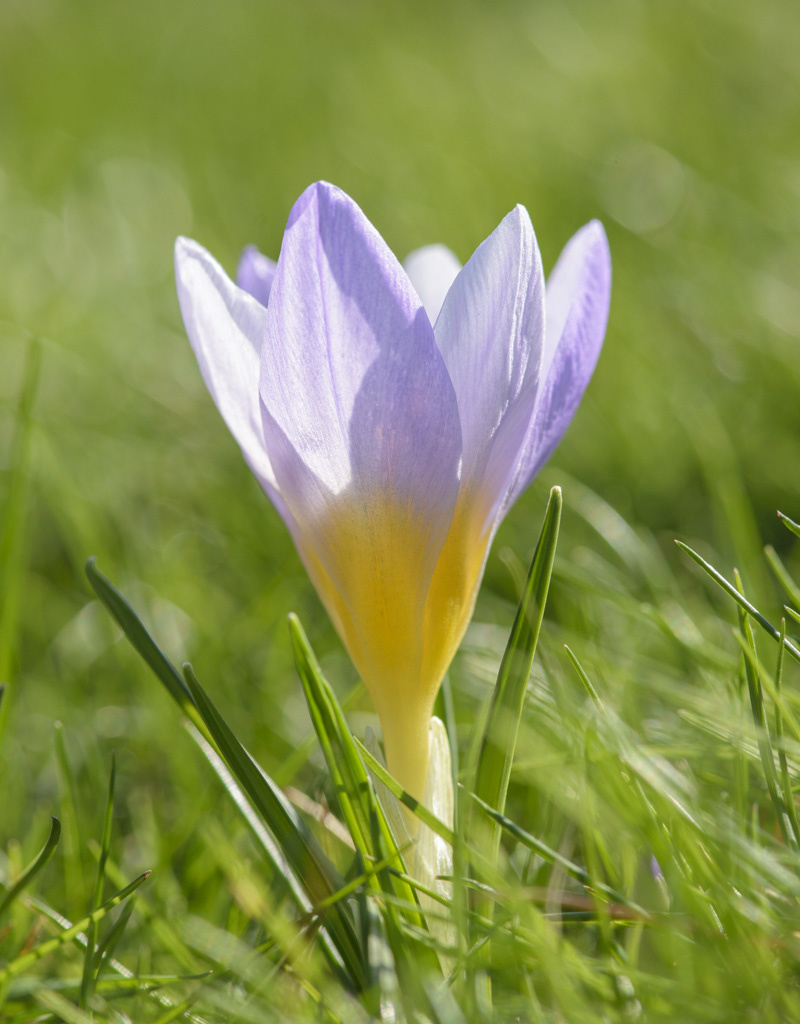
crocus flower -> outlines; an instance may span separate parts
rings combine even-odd
[[[313,582],[377,708],[390,772],[417,798],[424,797],[429,755],[429,723],[435,695],[471,616],[491,540],[505,514],[552,453],[573,416],[595,366],[605,333],[610,291],[610,260],[604,231],[597,221],[584,226],[566,245],[545,287],[537,241],[526,209],[516,206],[462,267],[446,248],[434,245],[412,253],[403,267],[353,200],[328,183],[316,183],[300,196],[290,214],[277,265],[253,249],[244,251],[235,284],[199,244],[181,237],[176,244],[176,276],[183,319],[207,386],[256,477],[282,517]]]

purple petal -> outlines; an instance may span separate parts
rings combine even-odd
[[[249,293],[264,307],[268,306],[269,297],[275,273],[276,263],[261,253],[256,247],[251,245],[243,250],[236,272],[236,282],[238,287]]]
[[[198,242],[178,237],[175,247],[175,270],[179,302],[185,326],[207,387],[229,429],[238,443],[248,464],[269,496],[283,514],[282,503],[276,492],[276,482],[265,446],[258,391],[260,353],[266,326],[266,310],[251,296],[234,285],[214,258]]]
[[[463,440],[463,486],[470,491],[485,525],[490,524],[503,498],[517,462],[534,406],[544,339],[544,281],[538,248],[528,212],[519,205],[478,248],[449,289],[435,328],[436,338],[457,393]]]
[[[406,257],[403,266],[423,304],[432,324],[435,324],[448,291],[461,269],[461,264],[457,258],[446,246],[434,244],[414,250]]]
[[[602,224],[593,220],[577,232],[565,247],[547,283],[547,334],[543,364],[543,384],[537,399],[536,409],[520,463],[516,482],[509,498],[509,505],[528,485],[552,454],[573,417],[595,368],[603,344],[609,311],[611,280],[611,262],[607,239]]]
[[[426,314],[407,277],[388,247],[354,202],[333,186],[320,182],[305,191],[290,214],[268,307],[260,384],[265,435],[280,491],[304,533],[301,553],[328,608],[374,697],[378,671],[415,676],[421,656],[421,616],[430,576],[448,530],[457,493],[461,441],[456,398]],[[381,684],[390,689],[394,676]],[[393,649],[402,642],[408,650]]]

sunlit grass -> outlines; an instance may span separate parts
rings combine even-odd
[[[367,5],[15,3],[0,8],[0,673],[6,683],[0,752],[0,901],[45,847],[54,814],[62,825],[57,849],[0,918],[0,966],[61,936],[63,941],[0,990],[0,1021],[165,1021],[185,1010],[204,1020],[366,1020],[381,1007],[335,971],[318,945],[308,950],[300,910],[259,829],[229,797],[216,762],[88,587],[82,567],[95,554],[176,666],[190,659],[204,689],[242,743],[299,805],[298,813],[347,885],[363,871],[343,837],[342,815],[296,674],[286,615],[296,611],[359,740],[376,719],[286,537],[206,395],[180,324],[170,264],[174,235],[192,233],[232,266],[245,242],[277,255],[285,210],[308,182],[325,176],[350,191],[400,255],[423,243],[443,240],[463,258],[516,201],[529,206],[549,267],[565,238],[593,215],[606,223],[615,267],[611,322],[598,372],[562,448],[498,533],[474,621],[453,667],[438,713],[452,724],[463,782],[553,484],[563,486],[564,509],[552,583],[520,726],[505,815],[522,833],[504,832],[496,874],[491,955],[475,964],[490,969],[495,1020],[798,1020],[798,863],[789,820],[784,839],[775,806],[799,780],[798,667],[787,652],[776,706],[776,642],[753,623],[760,672],[743,654],[736,603],[672,542],[680,538],[733,582],[737,565],[747,598],[797,645],[797,605],[761,550],[770,543],[797,586],[799,542],[774,513],[800,519],[800,346],[797,7],[789,3],[643,3]],[[151,869],[131,900],[96,923],[100,943],[120,919],[107,969],[87,983],[85,946],[62,936],[94,908],[113,751],[117,760],[103,902]],[[448,991],[402,984],[399,989],[439,1021],[482,1020],[481,988],[461,969]],[[761,681],[777,790],[770,795],[753,720],[745,663]],[[380,939],[385,920],[365,878],[352,892]],[[530,836],[596,882],[591,887],[525,844]]]

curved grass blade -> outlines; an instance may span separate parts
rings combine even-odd
[[[93,588],[135,648],[199,732],[219,751],[297,874],[301,878],[312,903],[319,902],[339,888],[335,870],[276,785],[255,763],[236,738],[205,693],[188,665],[184,670],[186,678],[182,676],[152,638],[139,617],[124,597],[96,567],[95,558],[89,558],[85,572]],[[345,966],[350,982],[359,987],[364,983],[352,921],[343,908],[337,908],[327,922],[328,929]],[[196,698],[202,702],[202,708],[195,705]]]
[[[774,626],[727,580],[712,566],[696,552],[683,542],[676,540],[677,546],[687,554],[727,593],[753,618],[760,624],[765,631],[777,641],[781,643],[781,632]],[[788,638],[784,637],[782,642],[784,647],[796,660],[800,662],[800,650]]]
[[[51,817],[51,826],[49,835],[42,849],[30,866],[25,870],[16,882],[9,889],[0,903],[0,919],[16,898],[46,865],[52,857],[58,845],[61,834],[61,822],[55,817]]]
[[[552,487],[542,528],[497,677],[476,765],[474,791],[481,799],[503,814],[526,690],[539,636],[548,594],[558,536],[562,506],[562,495],[560,487]],[[486,849],[487,855],[495,859],[501,831],[494,827]]]
[[[92,557],[86,562],[85,573],[94,591],[123,631],[134,648],[146,662],[187,716],[198,724],[197,715],[193,707],[190,693],[180,673],[155,642],[137,614],[123,595],[96,567],[96,559]]]
[[[17,957],[0,969],[0,984],[19,975],[48,954],[72,941],[93,924],[103,919],[111,910],[133,894],[152,873],[148,870],[136,878],[123,889],[110,898],[90,914],[53,938],[42,943],[29,952]]]
[[[204,725],[232,773],[269,828],[292,868],[302,880],[312,903],[320,903],[339,889],[343,882],[313,836],[275,784],[255,762],[233,733],[197,679],[190,664],[183,665],[188,691]],[[326,925],[343,960],[350,979],[361,989],[365,980],[359,948],[352,921],[343,907],[337,904],[326,918]]]

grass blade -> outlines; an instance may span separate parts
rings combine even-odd
[[[51,826],[49,835],[42,849],[30,866],[26,869],[18,879],[9,889],[0,903],[0,919],[16,898],[25,888],[43,869],[52,857],[58,845],[61,834],[61,822],[55,817],[51,817]]]
[[[767,561],[777,580],[791,601],[795,604],[797,608],[800,608],[800,587],[795,583],[776,551],[771,545],[767,545],[764,550]]]
[[[108,793],[105,812],[100,854],[98,862],[91,907],[92,911],[101,905],[106,863],[108,859],[113,815],[116,768],[115,754],[112,754]],[[97,924],[93,920],[88,929],[85,956],[79,1003],[80,1009],[85,1009],[93,991],[95,951],[97,936]]]
[[[549,588],[558,536],[562,504],[561,488],[555,487],[551,490],[542,528],[498,674],[476,766],[474,792],[484,801],[502,813],[504,809],[525,694],[537,644]],[[493,829],[490,855],[495,856],[500,834],[499,829]]]
[[[751,623],[741,606],[738,610],[740,628],[743,639],[744,668],[761,761],[767,787],[779,824],[784,841],[788,845],[796,847],[791,827],[788,823],[788,813],[778,792],[774,758],[767,719],[762,689],[758,673],[757,653]],[[736,570],[735,579],[738,592],[743,596],[741,578]],[[784,650],[781,644],[781,655]]]
[[[340,888],[342,880],[309,831],[273,781],[255,762],[236,737],[202,687],[189,664],[184,664],[184,670],[187,687],[203,723],[235,778],[253,803],[295,872],[302,879],[312,904],[320,903]],[[326,924],[352,980],[362,987],[365,981],[359,948],[352,921],[342,906],[336,904],[326,919]]]
[[[451,845],[456,844],[457,838],[453,831],[442,822],[418,800],[406,791],[357,738],[354,740],[366,766],[376,777],[395,797],[418,817],[420,821]]]
[[[344,818],[356,846],[364,857],[382,860],[382,851],[375,848],[372,838],[371,821],[376,818],[381,844],[388,854],[395,854],[395,868],[406,873],[404,860],[377,800],[367,772],[336,696],[322,673],[301,624],[295,615],[289,615],[289,625],[296,663],[314,726],[334,783]],[[388,890],[413,904],[416,895],[411,887],[395,878]],[[419,917],[415,923],[422,924]],[[385,878],[393,877],[384,873]]]
[[[190,665],[185,665],[183,677],[159,647],[127,600],[96,567],[95,559],[89,558],[86,567],[86,575],[95,591],[133,645],[182,710],[203,735],[219,751],[236,779],[269,829],[295,872],[302,880],[312,905],[321,902],[339,888],[339,879],[335,869],[276,785],[251,758],[227,725],[197,680]],[[360,988],[364,980],[352,920],[343,908],[336,907],[327,921],[328,930],[340,955],[351,982]]]
[[[776,698],[775,703],[775,728],[779,760],[781,785],[784,804],[796,842],[800,845],[800,830],[788,766],[788,762],[784,743],[783,718],[781,703],[781,692],[784,658],[784,648],[786,621],[784,616],[781,620],[781,642],[779,646],[774,681]]]
[[[90,914],[56,936],[13,960],[0,969],[0,984],[22,973],[45,956],[75,939],[94,923],[99,922],[115,907],[132,895],[152,872],[146,871],[96,909]]]
[[[149,666],[184,712],[197,724],[197,716],[193,708],[189,691],[180,673],[158,646],[149,633],[139,617],[121,593],[96,567],[96,559],[92,557],[87,560],[85,568],[86,575],[96,594],[111,614],[135,649]]]
[[[550,863],[561,867],[567,874],[610,899],[623,905],[645,918],[649,917],[647,911],[611,887],[592,878],[591,874],[568,859],[523,829],[510,819],[501,814],[474,793],[470,795],[475,804],[500,827],[517,841]]]
[[[40,346],[35,340],[29,346],[17,413],[15,432],[10,459],[10,477],[3,519],[0,528],[0,592],[4,596],[0,606],[0,683],[8,685],[11,679],[14,651],[16,627],[25,570],[26,552],[25,538],[27,521],[25,514],[29,481],[32,415],[38,384],[40,364]],[[0,701],[0,742],[4,731],[9,709],[9,693],[5,693],[5,701]]]
[[[696,552],[683,542],[676,540],[677,546],[687,554],[727,593],[753,618],[760,624],[765,631],[777,641],[781,643],[781,632],[774,626],[728,581],[712,566]],[[782,643],[785,648],[796,660],[800,662],[800,650],[784,636]]]
[[[778,512],[778,517],[791,532],[800,538],[800,525],[779,511]]]

